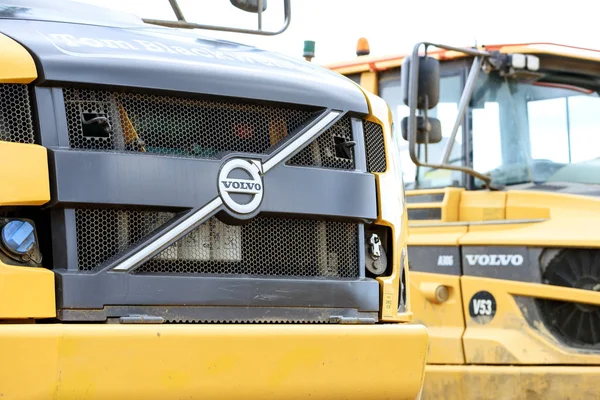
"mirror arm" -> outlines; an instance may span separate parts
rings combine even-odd
[[[177,0],[169,0],[169,2],[179,22],[180,21],[184,21],[185,23],[185,18],[177,2]]]
[[[466,173],[474,177],[479,179],[484,182],[485,186],[490,189],[495,189],[494,187],[490,186],[491,180],[490,176],[481,173],[476,171],[471,168],[462,166],[455,166],[447,164],[435,164],[419,163],[418,166],[424,166],[428,167],[432,169],[440,169],[453,170]]]
[[[423,42],[419,43],[426,46],[430,46],[446,50],[454,51],[474,56],[490,57],[493,54],[487,51],[470,48],[463,48],[444,45],[427,42]]]
[[[444,156],[441,161],[441,164],[447,164],[450,157],[459,127],[463,124],[466,111],[474,90],[481,68],[483,57],[481,56],[476,56],[473,61],[465,86],[459,104],[458,112],[449,141],[446,147]]]
[[[416,153],[416,109],[418,93],[419,49],[420,45],[432,46],[449,50],[454,50],[473,55],[478,58],[487,57],[490,53],[473,49],[464,49],[441,45],[438,45],[426,42],[420,42],[415,45],[412,52],[411,65],[409,75],[409,113],[407,125],[407,133],[409,144],[409,153],[411,160],[417,167],[424,166],[436,169],[445,169],[463,172],[482,180],[487,188],[494,189],[491,185],[491,177],[476,171],[471,168],[467,167],[444,164],[434,165],[436,164],[421,163]],[[418,172],[415,182],[418,183]],[[477,68],[477,74],[480,68]]]
[[[188,22],[185,19],[179,20],[179,16],[183,17],[180,9],[179,14],[175,11],[178,21],[151,19],[142,19],[144,23],[174,28],[195,29],[202,29],[235,33],[253,34],[267,36],[274,36],[282,33],[288,29],[291,21],[291,0],[284,0],[284,25],[277,31],[263,31],[260,27],[259,30],[233,28],[221,26],[206,25]],[[169,0],[171,4],[177,4],[177,0]],[[259,20],[261,14],[259,12]]]
[[[262,14],[263,4],[263,0],[258,0],[258,30],[261,31],[262,31]]]
[[[407,125],[409,148],[409,153],[411,160],[417,167],[421,165],[419,158],[416,153],[416,137],[417,133],[416,120],[416,109],[418,94],[419,64],[419,48],[422,43],[418,43],[414,46],[411,60],[411,64],[409,74],[409,97],[408,101],[409,105],[409,113]]]
[[[428,116],[429,102],[429,96],[425,95],[424,103],[425,101],[425,107],[423,111],[423,120],[425,125],[424,130],[425,128],[425,162],[429,163],[428,156],[429,134],[430,130],[428,126],[429,124]]]

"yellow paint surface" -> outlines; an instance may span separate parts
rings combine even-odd
[[[413,314],[413,322],[425,325],[429,332],[430,337],[429,350],[427,361],[429,363],[460,364],[464,363],[464,358],[462,344],[462,336],[464,329],[464,320],[462,312],[462,303],[460,287],[460,277],[458,276],[410,271],[411,303]],[[426,292],[429,287],[425,285],[434,286],[444,285],[448,288],[449,296],[447,301],[438,304],[429,299]]]
[[[26,49],[17,42],[4,34],[0,34],[0,47],[2,51],[0,54],[0,61],[2,66],[0,69],[0,83],[16,83],[27,84],[33,82],[37,77],[37,72],[34,60]]]
[[[577,60],[594,61],[600,61],[600,51],[592,49],[587,49],[548,43],[526,43],[524,44],[514,44],[496,45],[486,46],[490,49],[497,50],[501,53],[510,54],[514,53],[531,54],[541,54],[559,56]],[[396,54],[398,55],[378,56],[361,56],[349,61],[345,61],[324,65],[324,67],[344,75],[366,71],[384,71],[388,69],[400,67],[408,54]],[[436,49],[427,53],[433,58],[444,60],[453,60],[468,57],[465,53],[449,50],[440,50]],[[484,49],[480,45],[479,49]]]
[[[367,90],[373,94],[378,95],[378,86],[379,88],[378,79],[378,74],[375,72],[363,72],[361,75],[360,85]]]
[[[535,209],[539,210],[527,215],[519,214],[518,217],[528,217],[534,220],[542,216],[542,212],[550,217],[546,220],[539,222],[508,224],[471,225],[467,234],[460,241],[462,245],[511,245],[553,247],[600,247],[600,231],[588,228],[594,225],[596,216],[600,216],[600,198],[556,193],[529,191],[507,191],[506,208],[507,216],[514,216],[514,210]]]
[[[467,226],[458,226],[448,225],[446,226],[410,226],[409,231],[409,236],[408,241],[409,245],[424,245],[447,246],[458,246],[459,239],[467,232]]]
[[[459,221],[478,221],[501,220],[505,220],[505,207],[507,195],[506,192],[492,191],[465,191],[461,193],[459,212]]]
[[[424,327],[410,324],[397,324],[362,326],[354,325],[160,325],[75,324],[63,325],[0,325],[0,399],[165,399],[169,398],[194,399],[414,399],[421,388],[427,343],[427,332]]]
[[[406,192],[407,198],[425,195],[443,195],[443,200],[438,202],[418,202],[414,201],[407,204],[408,209],[441,208],[441,219],[437,220],[419,220],[411,221],[410,226],[439,225],[440,223],[455,222],[459,219],[459,208],[462,196],[466,191],[462,188],[452,188],[448,187],[443,189],[427,189],[411,190]]]
[[[393,270],[389,276],[377,278],[381,288],[380,295],[382,300],[381,311],[381,318],[385,321],[410,321],[411,317],[410,304],[410,284],[406,287],[407,305],[406,312],[398,313],[398,305],[400,281],[400,269],[403,268],[408,274],[408,262],[401,266],[401,251],[406,248],[408,233],[408,223],[404,198],[404,190],[401,177],[397,173],[397,165],[400,161],[395,159],[394,154],[391,150],[392,142],[391,131],[392,115],[388,105],[384,100],[360,87],[368,101],[370,113],[368,120],[382,125],[385,145],[387,170],[383,173],[375,173],[378,197],[378,206],[379,214],[375,224],[391,227],[394,246],[393,263]]]
[[[600,398],[600,388],[597,381],[600,376],[600,367],[539,366],[447,366],[428,365],[421,400],[436,400],[440,399],[459,400],[588,400]]]
[[[44,204],[50,200],[50,191],[47,154],[47,150],[39,145],[29,144],[12,143],[0,141],[0,182],[2,182],[2,188],[0,191],[0,206],[17,205],[40,205]]]
[[[553,299],[568,299],[572,301],[600,305],[600,294],[589,291],[522,282],[463,276],[461,280],[463,303],[463,311],[466,318],[466,328],[463,340],[466,362],[473,364],[600,364],[600,354],[586,354],[582,351],[559,343],[540,321],[535,322],[533,328],[526,320],[514,297],[518,296]],[[480,324],[472,320],[469,315],[469,302],[473,295],[480,290],[486,290],[494,296],[497,304],[497,311],[492,320],[485,324]]]
[[[0,261],[0,319],[48,318],[55,317],[56,313],[55,306],[55,295],[54,274],[52,271],[42,268],[23,267],[6,265]]]

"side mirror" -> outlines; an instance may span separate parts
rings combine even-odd
[[[186,18],[177,0],[168,0],[177,20],[170,20],[141,18],[145,23],[181,29],[204,29],[218,31],[269,36],[274,36],[282,33],[288,28],[291,18],[291,0],[282,0],[283,4],[283,25],[277,30],[267,30],[263,29],[263,24],[264,14],[267,9],[267,0],[230,0],[230,3],[236,8],[243,11],[256,14],[257,21],[258,25],[257,29],[243,28],[235,26],[239,21],[229,26],[230,19],[220,13],[211,17],[210,8],[202,9],[196,9],[196,14],[200,12],[201,18],[209,21],[213,21],[215,17],[228,21],[226,25],[218,25],[192,22]],[[196,2],[187,2],[188,6]]]
[[[433,144],[441,142],[442,138],[441,122],[435,118],[429,118],[426,120],[421,116],[417,116],[416,129],[417,127],[416,142],[418,144]],[[401,122],[401,130],[403,139],[408,141],[408,117],[404,117]]]
[[[433,58],[424,56],[419,56],[418,85],[417,109],[421,110],[434,108],[437,104],[439,100],[440,72],[439,61]],[[401,82],[403,101],[405,105],[409,106],[409,79],[412,60],[412,56],[407,56],[404,60],[401,67]]]
[[[259,4],[260,0],[230,0],[231,4],[237,8],[247,12],[254,13],[259,13]],[[267,0],[262,0],[262,8],[261,12],[265,12],[267,7]]]

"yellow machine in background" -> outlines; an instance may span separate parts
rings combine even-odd
[[[428,326],[431,337],[422,399],[600,399],[600,273],[600,116],[600,51],[542,43],[460,48],[430,44],[417,44],[411,56],[371,57],[362,40],[359,57],[351,61],[328,66],[385,99],[392,108],[398,147],[402,155],[409,223],[410,301],[416,320]]]

